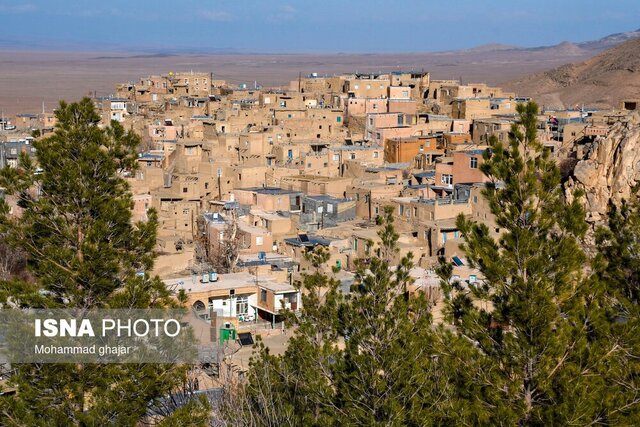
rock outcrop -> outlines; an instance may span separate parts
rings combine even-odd
[[[632,190],[640,181],[640,112],[628,116],[624,121],[616,123],[606,137],[600,137],[577,150],[578,159],[573,172],[565,184],[565,192],[570,200],[574,190],[579,189],[585,193],[585,207],[587,211],[587,220],[594,224],[598,224],[606,218],[609,202],[619,204],[622,199],[629,199]]]

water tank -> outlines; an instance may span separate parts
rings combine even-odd
[[[212,282],[217,282],[218,278],[217,272],[213,271],[209,272],[209,281]]]
[[[201,282],[204,283],[208,283],[209,281],[209,275],[206,273],[205,272],[202,276],[202,278]]]

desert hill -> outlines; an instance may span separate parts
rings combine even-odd
[[[576,105],[583,105],[591,107],[617,107],[623,98],[640,98],[640,38],[633,38],[601,53],[583,62],[565,65],[546,71],[527,76],[504,84],[507,89],[514,91],[521,95],[533,96],[540,104],[548,108],[574,107]]]

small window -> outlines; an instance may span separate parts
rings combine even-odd
[[[470,160],[470,168],[473,169],[477,169],[478,165],[478,161],[477,157],[471,157]]]
[[[183,209],[183,215],[187,215],[191,212],[190,211],[187,207],[187,209]]]
[[[355,160],[356,159],[356,155],[355,153],[351,153],[350,152],[349,157],[351,160]]]
[[[259,246],[263,245],[264,244],[264,240],[263,236],[257,236],[256,239],[256,245]]]
[[[374,159],[375,158],[379,158],[379,152],[375,151],[373,154]]]
[[[267,291],[263,289],[261,289],[260,297],[262,303],[267,301]]]
[[[189,192],[188,191],[188,187],[183,187],[183,188],[182,192],[185,193]]]

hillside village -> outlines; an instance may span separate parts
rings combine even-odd
[[[278,329],[281,308],[301,309],[301,295],[295,283],[310,266],[303,254],[318,245],[327,249],[331,258],[325,268],[341,281],[344,292],[350,292],[355,260],[367,257],[378,239],[376,220],[386,206],[393,208],[400,237],[398,259],[411,251],[415,263],[413,291],[424,291],[437,307],[441,299],[439,281],[434,271],[440,256],[454,263],[454,277],[471,284],[481,279],[477,271],[469,267],[460,248],[461,238],[455,219],[461,214],[486,223],[494,236],[501,234],[481,193],[486,178],[480,170],[492,135],[505,142],[516,117],[516,105],[531,99],[487,84],[431,79],[428,71],[418,71],[377,74],[301,75],[285,88],[275,89],[233,84],[217,79],[214,73],[189,71],[143,77],[137,81],[118,84],[112,96],[94,98],[104,126],[115,120],[142,137],[137,172],[125,174],[135,201],[134,220],[146,221],[151,207],[158,212],[160,225],[154,274],[158,274],[173,292],[186,291],[189,305],[204,319],[233,324],[237,329],[256,324]],[[539,139],[566,169],[576,165],[590,143],[607,135],[613,127],[630,119],[640,100],[620,100],[619,109],[603,111],[580,109],[541,112],[538,123]],[[56,121],[53,113],[23,114],[0,121],[0,166],[16,166],[20,153],[34,154],[31,132],[51,133]]]

